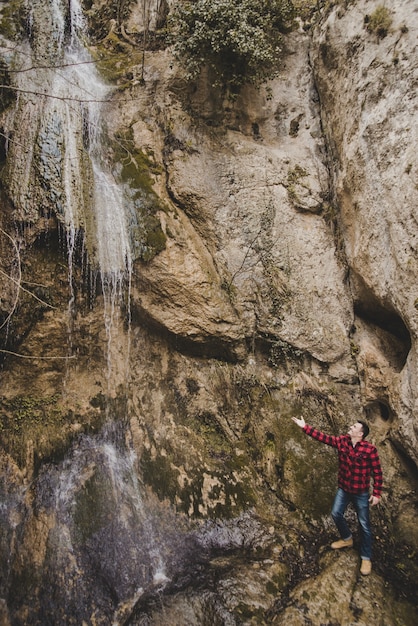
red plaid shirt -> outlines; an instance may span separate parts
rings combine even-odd
[[[317,440],[338,449],[339,468],[338,473],[338,486],[345,491],[352,494],[357,494],[369,491],[371,474],[373,474],[373,495],[377,497],[381,496],[383,478],[380,461],[376,447],[367,441],[362,440],[353,446],[349,435],[334,436],[328,435],[319,431],[308,425],[303,428],[305,433]]]

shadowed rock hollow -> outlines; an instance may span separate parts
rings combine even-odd
[[[389,7],[390,24],[383,32],[375,23],[378,1],[320,3],[287,37],[280,75],[258,89],[246,85],[232,102],[211,86],[204,72],[194,84],[187,83],[161,33],[173,2],[70,2],[47,0],[35,2],[0,2],[2,47],[1,147],[2,171],[0,253],[1,279],[0,617],[4,625],[43,624],[221,625],[304,624],[416,624],[417,515],[417,307],[417,102],[416,90],[418,13],[413,0],[402,0]],[[375,535],[373,575],[366,579],[358,577],[358,534],[353,551],[337,555],[326,547],[336,534],[328,517],[337,479],[334,453],[305,437],[289,419],[295,413],[326,432],[339,433],[365,412],[381,457],[385,478],[383,502],[371,512]],[[149,44],[143,61],[144,5]]]

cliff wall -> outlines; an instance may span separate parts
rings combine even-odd
[[[378,1],[322,3],[288,35],[280,75],[260,88],[245,87],[233,102],[211,86],[205,74],[191,85],[159,36],[172,2],[149,2],[150,47],[143,56],[144,2],[116,3],[97,0],[81,6],[88,24],[90,60],[111,89],[102,93],[103,161],[125,194],[132,254],[127,275],[109,282],[97,266],[96,214],[91,213],[94,172],[88,151],[80,92],[71,104],[70,123],[79,124],[73,155],[80,154],[79,180],[63,180],[60,174],[71,134],[58,135],[60,107],[40,108],[39,83],[54,84],[49,72],[25,82],[21,63],[44,48],[24,31],[26,3],[1,3],[5,92],[1,120],[4,137],[0,252],[2,260],[1,482],[1,613],[4,623],[199,624],[415,624],[417,454],[416,405],[417,236],[416,91],[418,13],[413,0],[401,0],[389,8],[389,23],[383,31],[374,22]],[[328,518],[337,479],[333,452],[306,438],[289,418],[297,414],[326,432],[339,433],[366,413],[382,462],[385,480],[383,501],[371,514],[375,532],[375,567],[369,580],[358,580],[356,551],[336,555],[325,547],[336,534]],[[72,185],[77,218],[62,209]],[[36,10],[41,24],[49,3],[42,2]],[[19,149],[33,142],[33,157]],[[67,102],[69,97],[61,92],[54,99]],[[58,54],[51,42],[48,54]]]

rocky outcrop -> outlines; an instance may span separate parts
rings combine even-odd
[[[162,151],[158,136],[134,120],[154,106],[161,111],[158,122],[171,130],[163,155],[168,191],[172,202],[187,215],[190,226],[181,226],[183,239],[190,237],[185,249],[194,249],[197,238],[209,249],[219,274],[218,285],[223,288],[222,300],[229,299],[237,311],[246,339],[271,346],[277,340],[309,354],[319,361],[338,365],[342,361],[346,370],[350,368],[351,356],[348,335],[352,322],[351,301],[344,283],[344,269],[336,258],[333,234],[323,217],[329,193],[325,152],[321,137],[317,132],[318,121],[314,89],[310,79],[306,47],[300,47],[299,36],[295,36],[288,58],[288,71],[298,76],[298,82],[284,93],[280,82],[274,83],[272,99],[252,91],[244,93],[228,115],[237,117],[233,127],[206,132],[202,122],[195,128],[179,106],[174,78],[166,74],[165,56],[147,70],[152,74],[144,87],[136,88],[136,105],[125,104],[124,124],[132,124],[137,142],[150,141],[148,148],[156,155]],[[187,271],[198,276],[197,262],[211,271],[205,258],[194,262],[190,253],[188,263],[174,264],[163,260],[179,246],[172,243],[159,256],[157,263],[164,263],[172,273],[178,273],[178,283],[188,285]],[[194,301],[183,302],[183,314],[177,317],[178,334],[187,336],[195,332],[189,325],[188,308]],[[297,133],[290,131],[295,103],[305,126]],[[156,284],[163,280],[166,273],[152,270],[141,271],[150,277],[154,272]],[[208,298],[215,311],[206,317],[215,317],[219,314],[218,298]],[[321,303],[327,303],[320,318],[315,314]],[[192,98],[191,106],[200,112],[200,103]],[[207,124],[211,118],[210,111],[204,113]],[[154,292],[149,282],[147,292]],[[167,92],[171,100],[167,107]]]
[[[378,4],[367,0],[318,6],[310,21],[288,35],[280,76],[258,90],[246,87],[232,103],[211,87],[204,74],[190,86],[157,32],[172,2],[96,2],[84,6],[91,42],[89,54],[111,85],[100,113],[105,131],[100,161],[125,198],[116,212],[128,207],[128,272],[105,272],[94,244],[98,213],[91,214],[92,163],[87,138],[78,133],[72,158],[81,157],[72,198],[77,206],[74,239],[55,199],[70,192],[60,176],[67,142],[58,141],[45,120],[30,127],[48,181],[38,173],[37,160],[18,151],[32,137],[19,121],[29,102],[4,100],[0,123],[13,146],[4,157],[0,247],[2,262],[2,415],[0,540],[0,617],[6,625],[47,622],[112,624],[231,624],[416,623],[416,439],[414,423],[416,361],[415,226],[413,212],[416,201],[413,151],[417,16],[411,0],[390,7],[390,26],[380,30],[373,17]],[[325,547],[335,534],[328,515],[335,487],[335,459],[331,451],[304,436],[289,418],[298,413],[324,431],[340,432],[366,408],[386,478],[382,505],[371,513],[375,530],[375,564],[371,578],[359,581],[357,551],[337,555]],[[19,37],[25,51],[32,45],[3,6],[3,37]],[[151,49],[142,56],[142,31],[146,22]],[[37,4],[37,18],[42,24],[44,3]],[[108,230],[113,245],[117,233]]]
[[[380,5],[373,2],[357,2],[354,7],[339,7],[323,16],[316,31],[311,56],[317,86],[320,94],[323,125],[329,144],[332,148],[334,196],[337,205],[347,261],[350,267],[350,282],[358,324],[353,340],[357,345],[365,397],[371,405],[375,419],[389,422],[391,429],[391,439],[417,464],[417,444],[415,424],[416,391],[410,381],[416,378],[416,349],[417,315],[415,282],[417,258],[414,209],[417,199],[414,150],[416,125],[411,123],[417,113],[415,75],[417,64],[417,14],[410,2],[402,2],[387,8],[388,27],[383,31],[371,26],[371,18],[375,17]],[[370,334],[375,337],[374,346],[370,345]],[[380,372],[373,377],[371,370]]]

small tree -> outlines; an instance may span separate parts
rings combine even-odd
[[[388,33],[391,27],[392,23],[392,19],[390,11],[384,5],[379,5],[375,10],[370,16],[366,16],[364,20],[368,31],[377,35],[378,39],[384,38]]]
[[[244,83],[258,84],[275,75],[279,69],[282,50],[282,34],[290,28],[295,14],[295,10],[291,0],[187,0],[176,5],[172,18],[174,37],[174,55],[185,68],[189,79],[197,77],[205,65],[214,77],[213,84],[229,88],[234,92]]]

